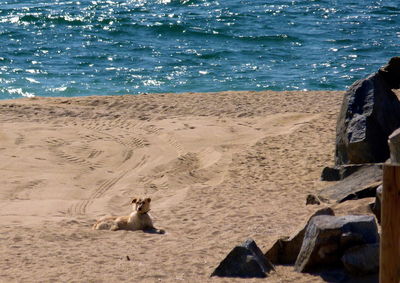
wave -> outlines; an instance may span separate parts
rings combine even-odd
[[[50,24],[55,25],[66,26],[64,25],[73,26],[82,26],[89,25],[93,26],[97,25],[102,27],[113,24],[119,24],[128,23],[132,22],[132,19],[128,17],[124,17],[110,16],[106,17],[102,16],[84,15],[55,15],[41,14],[33,13],[35,14],[21,15],[8,17],[8,22],[15,23],[17,22],[22,24],[43,25]]]
[[[82,17],[74,17],[69,15],[57,16],[47,15],[41,14],[39,15],[35,14],[31,14],[29,15],[25,15],[20,17],[19,20],[20,23],[37,24],[41,24],[48,23],[60,25],[70,25],[81,26],[87,24],[87,21]]]
[[[302,42],[301,38],[287,34],[259,35],[234,34],[228,30],[204,28],[182,24],[166,22],[167,23],[161,23],[160,22],[149,25],[138,24],[134,25],[128,25],[124,27],[129,28],[135,27],[138,28],[147,29],[148,31],[163,35],[173,35],[187,37],[202,37],[210,39],[229,39],[250,42],[267,42],[271,43],[276,42],[276,43],[287,42]]]
[[[302,42],[302,40],[300,38],[286,34],[278,34],[274,35],[270,35],[250,36],[236,36],[233,38],[238,38],[238,39],[247,41],[266,42],[292,42]]]

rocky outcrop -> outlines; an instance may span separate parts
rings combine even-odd
[[[345,94],[338,120],[336,130],[337,134],[336,139],[335,162],[336,165],[347,164],[377,163],[386,161],[390,155],[387,141],[390,134],[395,130],[400,127],[400,102],[392,89],[399,88],[400,76],[400,57],[393,57],[386,66],[380,69],[377,73],[373,74],[365,79],[355,82]]]
[[[359,216],[355,215],[350,215],[338,217],[322,215],[313,217],[307,227],[301,248],[295,263],[295,270],[301,272],[309,272],[324,267],[331,266],[340,266],[342,256],[346,250],[357,245],[370,244],[374,244],[379,242],[379,238],[377,226],[374,216],[363,215]]]
[[[381,169],[381,166],[376,164],[347,164],[345,165],[337,165],[333,167],[325,167],[322,172],[321,176],[321,180],[324,181],[338,181],[342,180],[346,178],[357,171],[366,167],[373,166],[371,167],[377,166]]]
[[[250,239],[245,241],[242,245],[235,247],[218,266],[210,276],[230,277],[234,277],[249,278],[255,277],[262,278],[267,277],[267,275],[270,271],[274,270],[272,263],[267,259],[261,251],[256,244],[254,240]]]
[[[374,197],[376,192],[376,188],[382,183],[382,166],[378,165],[364,165],[362,166],[356,166],[358,167],[355,173],[353,173],[338,183],[332,186],[325,188],[319,192],[318,196],[321,200],[325,200],[337,202],[341,202],[352,199],[356,199],[368,197]]]

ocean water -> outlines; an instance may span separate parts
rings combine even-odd
[[[107,95],[171,92],[203,92],[231,90],[343,90],[355,81],[375,71],[393,56],[400,55],[400,8],[398,0],[300,0],[296,1],[276,0],[269,1],[251,0],[88,0],[71,1],[64,0],[0,0],[0,99],[36,96],[62,96]]]

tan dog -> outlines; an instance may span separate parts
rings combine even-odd
[[[150,206],[151,198],[139,199],[134,198],[131,202],[133,206],[133,212],[128,216],[118,216],[106,217],[99,220],[93,225],[93,229],[98,230],[110,230],[114,231],[119,230],[132,230],[130,231],[142,230],[147,232],[163,234],[166,232],[160,229],[156,229],[153,224],[151,217],[148,213],[150,210]]]

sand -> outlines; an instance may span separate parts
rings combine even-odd
[[[344,92],[267,92],[231,92],[200,94],[158,94],[69,98],[36,98],[0,101],[0,169],[1,175],[0,198],[0,255],[0,282],[286,282],[323,282],[319,276],[297,273],[290,267],[278,266],[276,272],[265,279],[237,280],[208,277],[234,246],[252,237],[264,252],[278,237],[292,234],[300,228],[310,214],[322,206],[305,206],[306,195],[317,191],[330,184],[319,180],[322,167],[333,165],[335,125]],[[167,230],[165,235],[150,234],[139,231],[96,231],[90,229],[97,218],[109,215],[127,215],[131,210],[129,203],[134,196],[147,196],[152,198],[152,214],[155,226]]]

